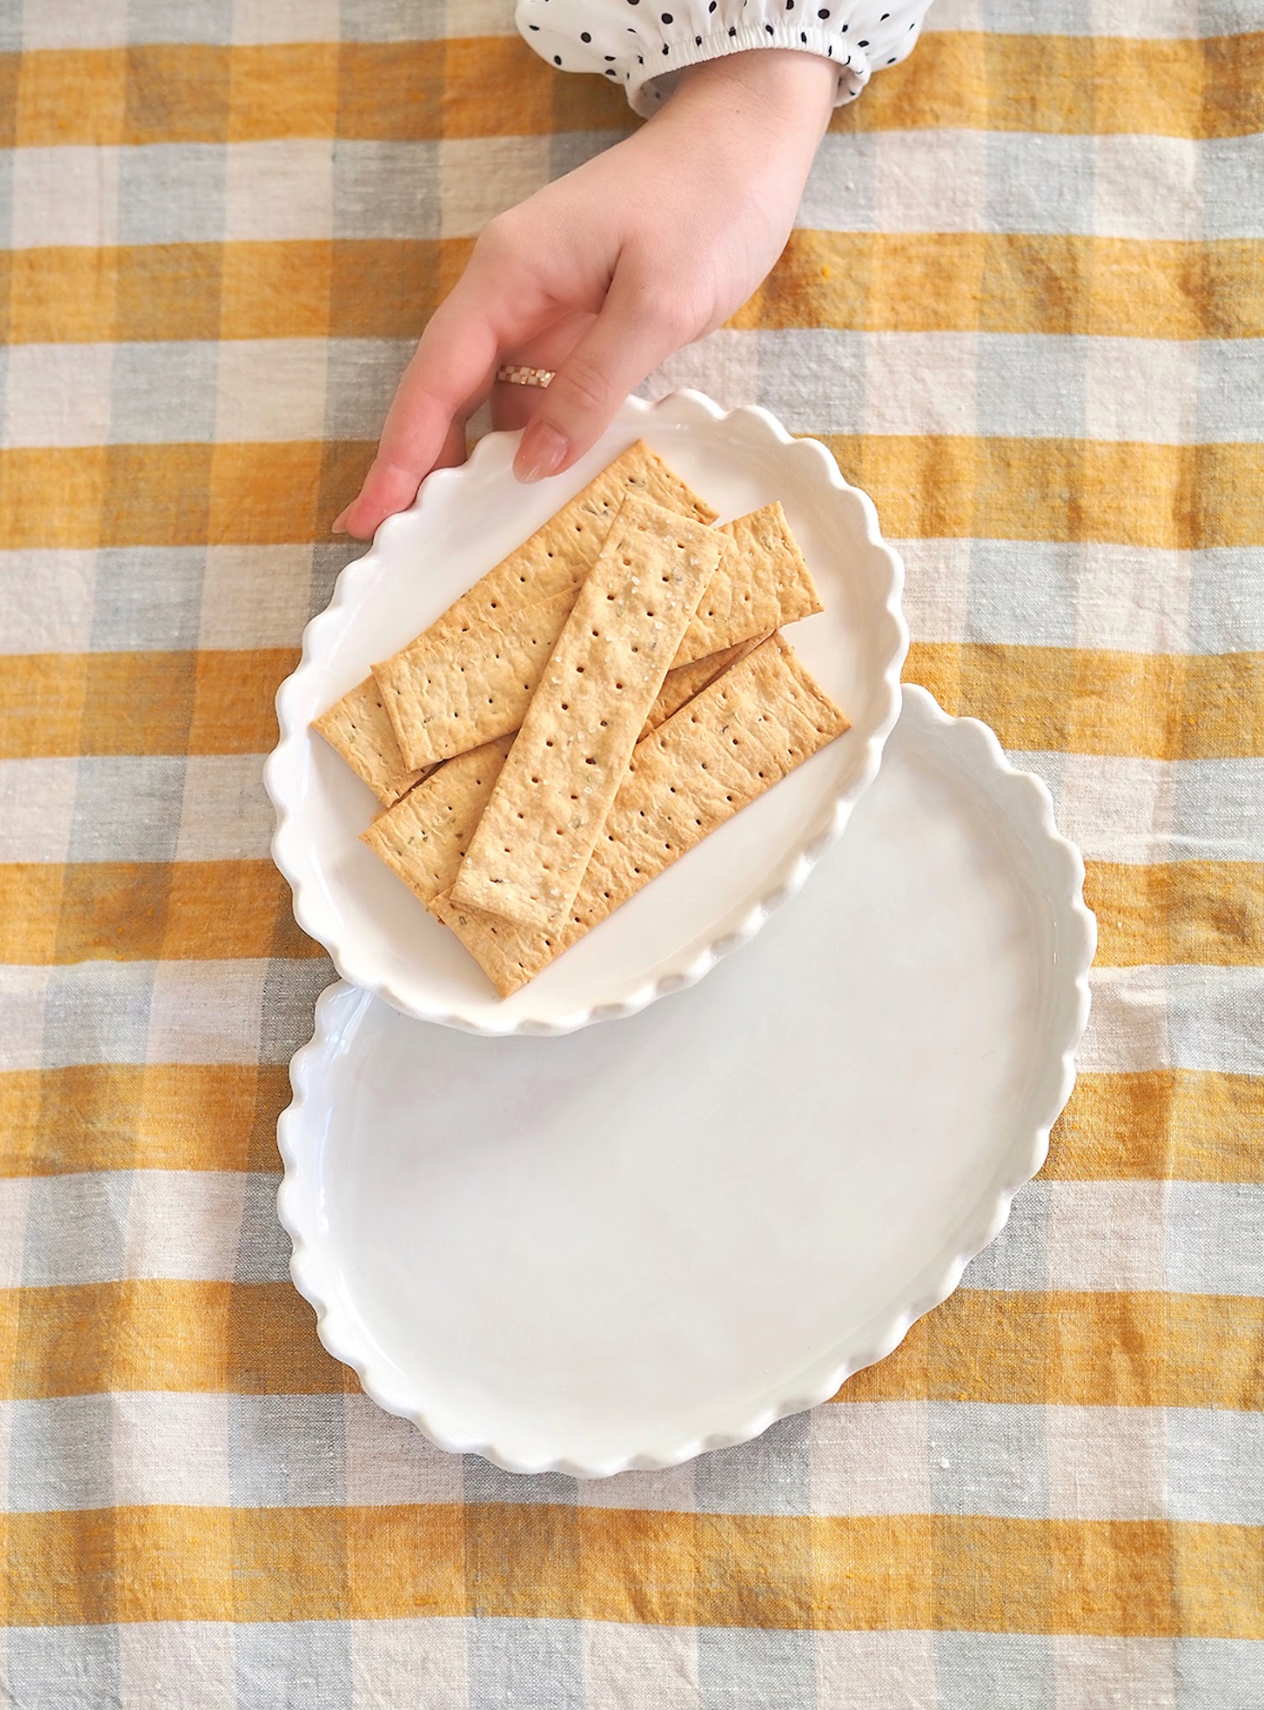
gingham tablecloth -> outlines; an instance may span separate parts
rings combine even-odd
[[[0,1471],[7,1541],[3,1703],[25,1710],[395,1710],[642,1710],[1261,1709],[1264,1688],[1264,1004],[1264,6],[1238,0],[939,0],[917,53],[834,120],[784,260],[736,320],[656,378],[771,407],[792,429],[824,436],[907,554],[912,679],[994,726],[1013,755],[1049,780],[1064,829],[1082,843],[1102,939],[1080,1081],[1043,1173],[957,1294],[831,1404],[682,1470],[579,1486],[449,1459],[367,1403],[318,1345],[274,1215],[276,1117],[329,965],[296,929],[269,854],[260,761],[275,739],[271,696],[351,547],[326,529],[355,487],[409,346],[489,215],[610,142],[629,122],[616,91],[545,67],[516,38],[504,0],[9,0],[0,7],[3,448],[0,452]]]

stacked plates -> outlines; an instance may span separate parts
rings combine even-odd
[[[265,774],[278,819],[273,856],[292,886],[298,922],[327,948],[343,978],[319,1000],[314,1037],[293,1062],[294,1102],[281,1119],[281,1217],[294,1243],[292,1272],[331,1354],[355,1368],[368,1395],[448,1449],[479,1452],[508,1469],[596,1475],[667,1464],[751,1437],[779,1417],[827,1398],[851,1372],[886,1355],[1003,1224],[1013,1192],[1041,1167],[1050,1127],[1070,1093],[1095,937],[1078,853],[1057,834],[1044,786],[1011,768],[985,726],[945,716],[923,690],[899,688],[906,647],[899,558],[881,541],[874,510],[815,441],[793,440],[770,415],[681,393],[650,408],[632,399],[593,452],[565,475],[526,489],[511,477],[512,435],[489,435],[464,468],[430,476],[414,509],[387,522],[306,632],[301,664],[277,696],[282,737]],[[509,1000],[499,1000],[468,955],[357,839],[376,807],[368,791],[308,729],[309,721],[409,639],[638,437],[728,518],[780,498],[826,607],[786,635],[852,721],[852,729],[703,842]]]

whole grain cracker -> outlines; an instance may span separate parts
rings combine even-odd
[[[546,661],[570,611],[577,588],[570,586],[525,606],[519,601],[503,604],[446,641],[430,630],[415,647],[374,669],[396,727],[408,722],[408,755],[418,764],[430,764],[519,728]],[[724,525],[719,531],[732,542],[703,596],[674,661],[676,669],[750,641],[821,609],[815,586],[778,503]],[[518,632],[529,616],[530,637]]]
[[[426,765],[517,729],[531,696],[517,686],[523,679],[508,671],[486,671],[487,694],[478,727],[444,735],[440,721],[461,668],[483,663],[471,657],[471,628],[480,623],[498,624],[506,634],[512,632],[523,607],[575,593],[594,562],[614,514],[625,496],[642,496],[696,521],[711,522],[716,514],[641,441],[621,455],[519,547],[484,576],[406,649],[373,668],[402,751],[410,766]],[[549,645],[556,641],[570,606],[565,600]]]
[[[512,735],[459,756],[428,773],[425,780],[394,804],[383,809],[360,838],[426,903],[450,887],[512,743]],[[647,736],[757,643],[753,641],[668,673],[642,734]]]
[[[648,715],[698,601],[727,545],[720,533],[635,497],[622,504],[597,560],[580,591],[452,888],[455,901],[495,912],[520,925],[544,926],[567,915]]]
[[[643,737],[664,723],[732,665],[752,651],[769,637],[764,633],[686,665],[673,667],[668,673],[642,730]]]
[[[461,938],[502,996],[509,996],[682,855],[848,727],[847,718],[810,676],[784,638],[775,633],[638,745],[566,923],[558,930],[527,929],[455,902],[450,890],[432,899],[430,911]]]
[[[374,678],[370,675],[314,721],[312,726],[372,790],[382,805],[389,808],[430,772],[433,767],[411,768],[406,764]]]
[[[501,617],[473,623],[454,648],[439,647],[410,666],[408,698],[397,703],[411,707],[413,751],[429,766],[517,731],[574,604],[574,591],[569,589],[507,611]]]
[[[361,839],[426,904],[451,886],[514,739],[506,737],[450,760],[361,833]]]
[[[794,538],[780,502],[774,502],[722,526],[722,532],[730,536],[734,544],[718,568],[681,643],[675,664],[681,666],[823,610],[811,573]]]

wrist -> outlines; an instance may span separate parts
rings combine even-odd
[[[712,120],[743,134],[764,148],[781,146],[803,155],[805,173],[829,123],[837,87],[837,68],[821,55],[779,48],[768,48],[722,55],[683,69],[674,95],[659,117],[704,122]]]

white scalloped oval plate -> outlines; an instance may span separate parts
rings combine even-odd
[[[1080,855],[1057,835],[1044,785],[1011,769],[986,726],[946,717],[923,690],[910,689],[880,774],[800,907],[779,912],[756,943],[697,988],[626,1022],[560,1040],[455,1038],[417,1025],[343,983],[319,1000],[314,1040],[293,1061],[294,1101],[278,1126],[285,1176],[278,1200],[298,1289],[315,1307],[324,1346],[357,1371],[367,1394],[447,1449],[477,1452],[512,1471],[595,1475],[668,1464],[752,1437],[778,1418],[827,1399],[850,1373],[887,1355],[915,1319],[951,1293],[966,1262],[1003,1227],[1013,1192],[1036,1172],[1073,1081],[1073,1054],[1086,1023],[1095,923],[1083,905]]]
[[[659,995],[694,983],[728,950],[754,936],[771,909],[795,892],[875,775],[899,706],[899,677],[908,642],[900,607],[902,565],[880,537],[872,501],[847,484],[820,442],[794,439],[762,409],[724,411],[696,392],[679,392],[653,406],[631,398],[593,452],[566,475],[529,488],[515,482],[510,466],[518,435],[491,434],[478,444],[468,465],[429,477],[413,509],[384,523],[367,555],[342,570],[330,606],[305,629],[301,662],[276,695],[281,737],[265,768],[265,783],[278,816],[272,856],[291,885],[298,924],[328,950],[341,976],[412,1016],[490,1034],[567,1032],[594,1020],[635,1013]],[[357,839],[377,808],[371,794],[307,726],[378,661],[402,647],[636,438],[644,438],[728,519],[779,497],[818,582],[825,611],[785,632],[852,721],[852,730],[723,827],[510,1000],[501,1000],[459,943]]]

